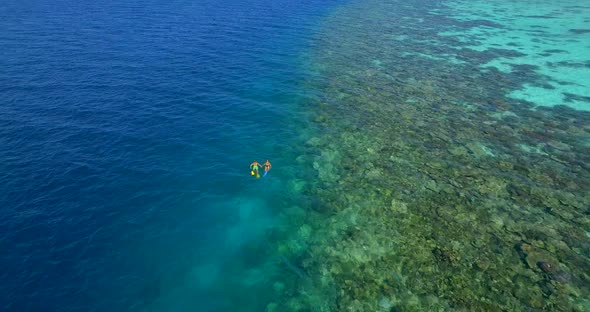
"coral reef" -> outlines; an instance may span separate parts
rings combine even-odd
[[[281,253],[297,261],[306,278],[300,277],[297,291],[282,291],[275,301],[267,306],[267,311],[488,311],[517,310],[588,311],[590,294],[590,149],[590,113],[559,106],[534,110],[529,103],[505,95],[528,82],[542,80],[532,67],[520,66],[512,73],[479,67],[495,57],[516,57],[512,50],[495,49],[479,51],[461,47],[468,43],[451,36],[438,36],[438,32],[456,27],[474,27],[486,21],[457,21],[443,14],[424,14],[425,10],[444,13],[445,7],[429,1],[391,2],[366,1],[347,4],[328,19],[319,33],[313,63],[320,74],[308,82],[310,88],[321,90],[322,98],[304,104],[317,128],[306,141],[297,162],[313,164],[314,174],[303,181],[290,181],[290,187],[304,194],[298,224],[282,234],[286,237],[278,248]],[[453,54],[455,62],[442,55]],[[487,27],[502,27],[492,23]]]

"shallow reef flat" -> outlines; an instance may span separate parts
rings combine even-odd
[[[460,29],[439,33],[439,35],[453,36],[469,44],[465,47],[478,51],[488,51],[496,49],[512,50],[515,54],[508,57],[499,56],[480,66],[494,68],[504,72],[509,72],[519,67],[527,66],[540,75],[538,82],[524,83],[521,88],[511,92],[509,96],[518,99],[529,101],[539,106],[567,105],[580,110],[590,110],[590,23],[590,6],[578,6],[576,1],[563,1],[558,4],[550,1],[493,1],[450,1],[445,10],[441,10],[439,14],[448,14],[455,19],[465,22],[486,19],[486,23],[471,28],[467,31]]]
[[[292,262],[291,274],[300,281],[278,295],[266,307],[270,311],[590,311],[590,112],[565,105],[542,105],[513,94],[525,86],[547,82],[547,74],[532,65],[518,65],[524,54],[538,52],[534,46],[522,51],[495,45],[492,37],[483,41],[466,35],[484,28],[507,29],[513,21],[501,17],[513,14],[507,2],[496,5],[477,4],[467,18],[457,3],[418,1],[355,1],[332,13],[318,33],[311,65],[317,73],[307,86],[321,91],[322,96],[303,105],[310,111],[315,130],[309,132],[297,162],[315,168],[289,183],[293,191],[306,199],[288,212],[293,223],[279,232],[276,249]],[[510,60],[511,70],[488,66],[498,58]],[[486,48],[474,49],[473,44],[486,44]],[[575,13],[589,8],[570,8]],[[549,10],[543,16],[554,16]]]

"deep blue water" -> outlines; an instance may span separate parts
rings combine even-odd
[[[261,306],[254,298],[245,303],[242,276],[236,251],[258,238],[290,200],[284,195],[285,181],[297,169],[293,164],[302,119],[296,106],[311,96],[299,85],[306,74],[304,55],[317,22],[339,1],[252,0],[248,1],[77,1],[7,1],[0,8],[0,197],[0,292],[2,296],[0,311],[118,311],[141,310],[182,311],[244,310]],[[248,165],[253,160],[263,161],[269,158],[275,166],[268,178],[257,180],[249,176]]]

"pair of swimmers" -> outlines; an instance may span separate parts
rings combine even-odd
[[[264,167],[265,175],[272,167],[271,163],[267,160],[266,161],[264,164],[265,165],[262,165],[255,160],[254,162],[250,164],[250,167],[252,175],[256,174],[257,177],[259,177],[259,167],[265,166]]]

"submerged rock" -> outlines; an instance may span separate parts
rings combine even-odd
[[[559,263],[552,254],[545,250],[526,243],[523,243],[518,246],[518,250],[521,257],[531,270],[540,271],[547,273],[552,273],[557,271]]]
[[[556,271],[556,266],[548,262],[537,262],[538,267],[544,272],[547,273],[552,273]]]
[[[398,200],[394,199],[392,199],[390,207],[390,209],[394,212],[402,214],[406,214],[407,212],[407,205],[404,203]]]
[[[556,281],[560,283],[565,284],[571,282],[572,278],[570,274],[566,272],[562,271],[560,271],[551,275],[551,278]]]
[[[277,303],[272,302],[268,304],[265,309],[265,312],[275,312],[280,310],[279,307]]]
[[[323,145],[323,143],[321,139],[317,137],[313,137],[307,141],[306,144],[306,145],[314,147],[319,147],[317,146]]]
[[[437,262],[441,263],[445,263],[453,265],[457,264],[459,262],[460,258],[459,254],[452,250],[447,249],[445,248],[437,247],[432,250],[432,253]]]
[[[483,271],[485,271],[489,268],[491,263],[490,262],[489,260],[484,258],[479,258],[475,263],[478,268]]]

